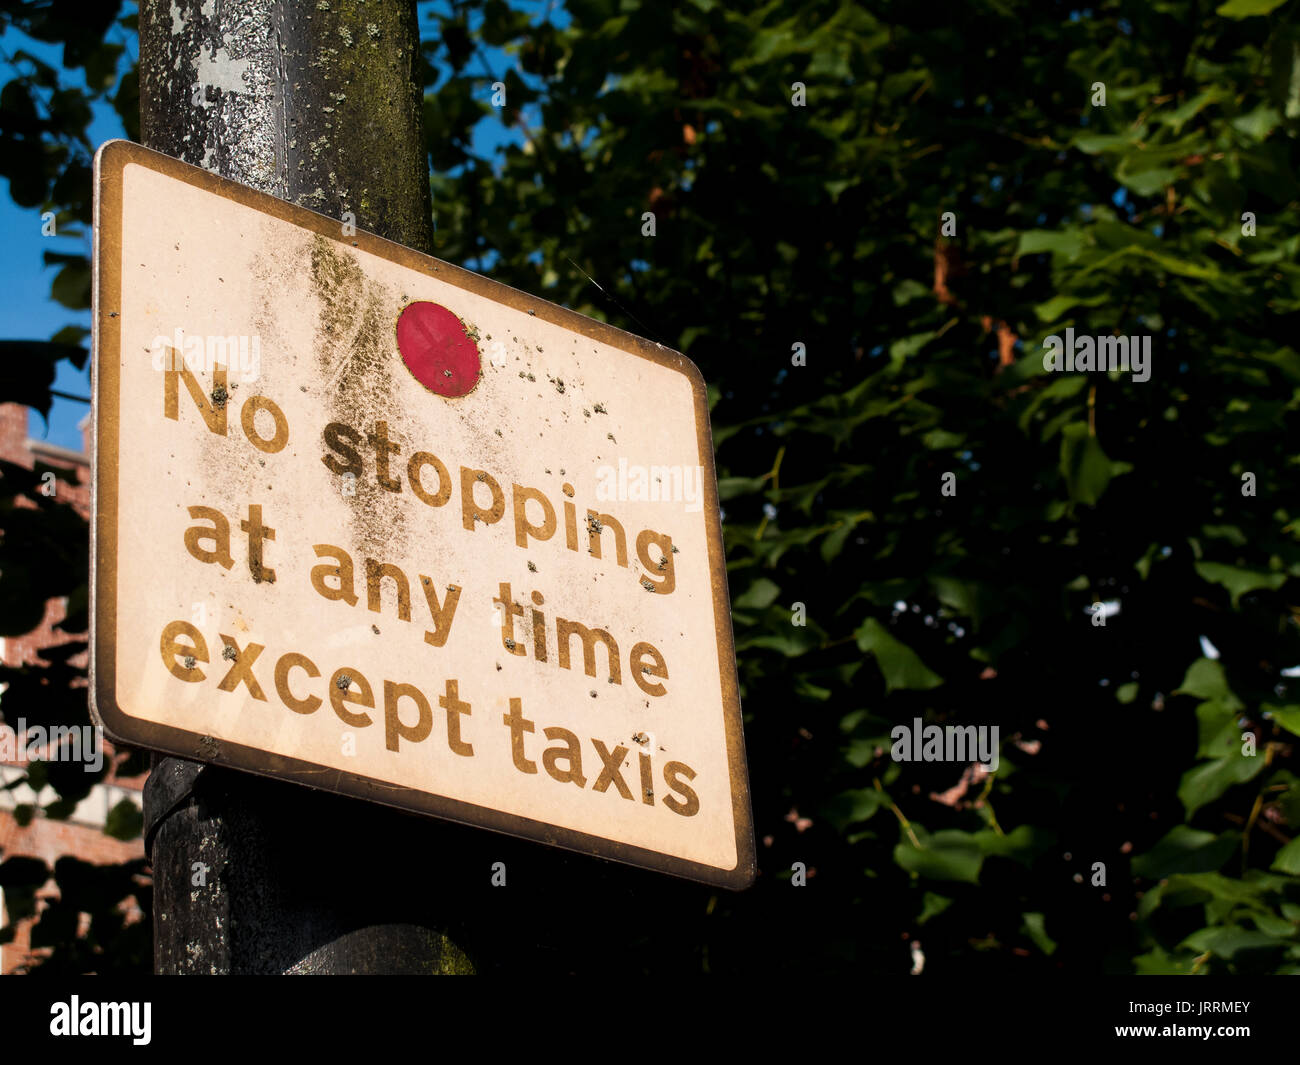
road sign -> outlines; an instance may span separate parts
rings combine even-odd
[[[679,353],[125,141],[100,148],[96,171],[92,704],[107,734],[123,742],[268,775],[733,888],[753,882],[754,845],[705,384],[696,367]]]

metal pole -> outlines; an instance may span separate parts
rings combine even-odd
[[[430,867],[430,858],[465,860],[482,845],[462,830],[293,785],[157,755],[145,789],[146,839],[154,869],[155,970],[160,973],[446,973],[474,971],[466,954],[429,915],[460,912],[445,895],[446,874]],[[432,248],[431,207],[422,123],[422,90],[416,75],[421,61],[414,4],[405,0],[346,3],[246,0],[141,0],[139,21],[141,131],[145,145],[284,199],[354,224],[425,252]]]

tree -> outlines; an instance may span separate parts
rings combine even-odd
[[[119,2],[25,4],[8,0],[0,5],[0,28],[15,28],[33,40],[63,46],[62,72],[25,49],[3,56],[12,75],[0,91],[0,168],[15,204],[32,210],[34,227],[43,217],[62,236],[78,236],[92,222],[90,104],[109,98],[130,131],[136,131],[135,72],[118,75],[125,45],[107,39],[108,33],[134,32],[133,16],[118,19]],[[142,861],[101,868],[68,856],[49,868],[36,859],[12,857],[0,864],[0,881],[11,923],[0,932],[0,941],[12,941],[15,922],[36,912],[36,892],[53,876],[60,897],[46,906],[31,934],[32,947],[55,947],[53,956],[39,966],[42,972],[137,971],[149,967],[148,922],[127,925],[121,903],[134,896],[147,915],[151,899]],[[84,633],[88,625],[88,545],[86,524],[71,504],[41,492],[43,473],[66,478],[66,470],[37,463],[34,470],[0,461],[0,636],[20,636],[39,626],[50,598],[67,597],[67,614],[57,627],[68,634]],[[89,726],[85,669],[72,663],[88,646],[82,639],[41,651],[48,664],[0,668],[9,725],[18,715],[43,728]],[[79,369],[86,365],[85,329],[71,324],[49,340],[0,340],[0,401],[23,403],[48,417],[57,362],[66,358]],[[65,819],[108,771],[107,763],[96,773],[79,763],[30,762],[23,780],[38,791],[49,784],[58,794],[42,811],[50,818]],[[84,256],[46,251],[45,263],[57,267],[50,298],[72,311],[90,306],[90,265]],[[111,812],[105,830],[123,840],[139,836],[138,814],[128,802]],[[131,776],[147,767],[147,752],[129,752],[119,771]],[[36,813],[30,806],[18,806],[15,816],[24,823]],[[80,914],[89,914],[88,932],[78,937]]]
[[[1293,623],[1298,555],[1285,483],[1298,368],[1288,330],[1295,301],[1295,4],[1100,4],[1083,13],[1062,4],[889,5],[880,17],[851,4],[677,5],[670,20],[650,6],[570,3],[568,28],[525,28],[502,5],[485,6],[482,38],[515,44],[526,79],[512,101],[540,100],[541,126],[494,168],[467,151],[471,93],[454,77],[435,93],[430,111],[438,170],[464,169],[434,182],[449,259],[497,253],[493,274],[681,348],[716,382],[715,431],[763,874],[751,895],[721,900],[703,934],[711,968],[851,966],[906,973],[908,938],[922,940],[930,971],[1051,966],[1125,971],[1296,970],[1294,690],[1279,669],[1300,660]],[[892,729],[913,720],[1001,727],[1000,771],[980,783],[951,765],[893,761]],[[1043,339],[1066,332],[1152,338],[1152,375],[1046,373]],[[461,11],[442,23],[447,61],[468,64]],[[797,861],[816,871],[804,902],[783,879]],[[642,212],[656,212],[656,236],[642,236]],[[1201,635],[1222,655],[1198,658]]]
[[[489,0],[427,10],[430,89],[425,102],[439,255],[686,352],[709,379],[762,875],[752,891],[734,896],[667,882],[640,912],[615,964],[652,970],[908,972],[923,955],[925,972],[1300,972],[1300,788],[1296,767],[1299,556],[1288,437],[1300,399],[1300,359],[1289,343],[1300,287],[1295,265],[1300,54],[1295,2],[1229,0],[1216,9],[1194,4],[976,2],[932,8],[819,1],[656,5],[572,0],[554,21]],[[1000,765],[991,776],[955,763],[895,760],[896,729],[922,723],[999,729]],[[1149,372],[1049,371],[1043,357],[1066,335],[1150,340]],[[474,128],[485,119],[517,130],[518,143],[493,153],[474,148]],[[506,49],[516,66],[495,68],[480,43]]]

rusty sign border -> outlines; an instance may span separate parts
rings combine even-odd
[[[94,200],[92,442],[91,632],[90,712],[112,740],[346,795],[734,890],[748,888],[756,877],[755,843],[706,387],[699,369],[680,353],[360,229],[348,240],[340,240],[341,222],[125,140],[112,140],[102,144],[94,156]],[[223,741],[218,757],[198,757],[199,733],[126,715],[116,701],[117,526],[120,392],[120,321],[123,173],[132,163],[327,238],[348,249],[353,247],[517,310],[533,312],[544,321],[686,375],[694,396],[700,467],[704,468],[703,494],[737,862],[733,869],[724,869],[373,778]]]

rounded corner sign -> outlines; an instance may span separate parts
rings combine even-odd
[[[755,879],[754,841],[707,403],[700,372],[678,353],[125,141],[96,153],[91,706],[108,735],[123,742],[285,779],[737,890]]]

